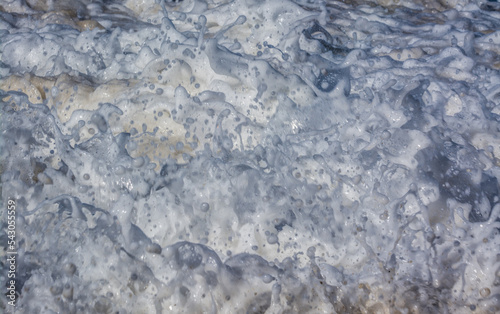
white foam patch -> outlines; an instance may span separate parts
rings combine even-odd
[[[499,213],[500,141],[498,126],[500,80],[498,57],[500,19],[495,2],[437,1],[318,2],[314,1],[191,1],[59,2],[10,0],[0,6],[0,64],[2,200],[17,200],[17,238],[16,311],[24,312],[225,313],[272,313],[417,312],[492,313],[500,311]],[[2,293],[2,310],[12,311]]]

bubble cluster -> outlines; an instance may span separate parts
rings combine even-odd
[[[499,312],[499,171],[500,141],[498,137],[500,22],[494,2],[474,1],[372,1],[174,1],[115,2],[15,1],[0,5],[0,140],[2,199],[15,197],[18,204],[19,312],[171,312],[270,313],[419,312],[490,313]]]

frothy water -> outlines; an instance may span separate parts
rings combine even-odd
[[[500,7],[497,2],[471,1],[273,1],[245,0],[223,1],[79,1],[7,0],[0,4],[0,58],[2,217],[2,269],[7,269],[7,199],[17,200],[16,232],[17,240],[16,308],[11,307],[3,293],[0,304],[4,311],[23,313],[432,313],[494,313],[500,311],[500,207],[499,203],[500,155]],[[1,282],[8,282],[7,271],[1,271]]]

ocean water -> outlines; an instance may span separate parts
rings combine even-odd
[[[0,4],[0,128],[1,182],[0,279],[4,288],[0,298],[0,311],[12,313],[500,313],[500,6],[498,2],[455,0],[320,1],[314,0],[186,0],[180,1],[134,0],[3,0]],[[15,247],[9,248],[11,218],[7,208],[15,202]],[[12,248],[15,252],[14,288],[9,273]]]

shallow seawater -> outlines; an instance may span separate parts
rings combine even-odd
[[[486,1],[351,1],[281,0],[87,1],[4,0],[0,5],[0,133],[2,216],[0,281],[6,284],[0,300],[1,311],[26,313],[500,313],[500,4]],[[16,303],[11,307],[8,290],[8,200],[16,201]]]

